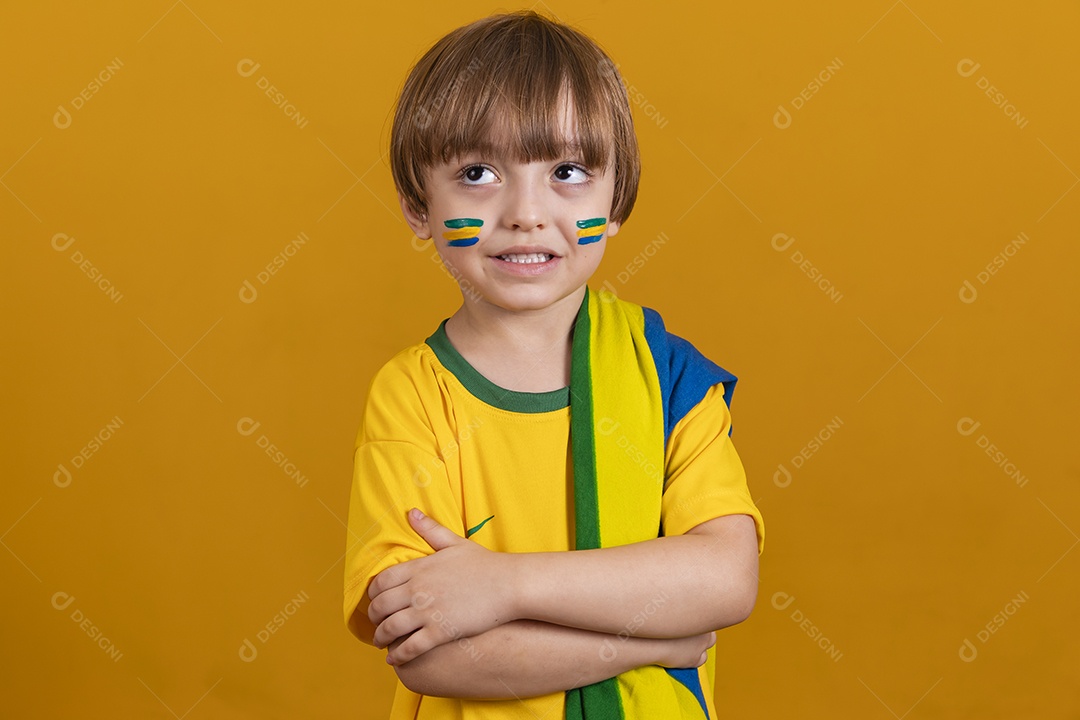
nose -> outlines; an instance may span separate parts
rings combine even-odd
[[[504,223],[512,229],[526,232],[537,229],[542,229],[546,226],[548,209],[545,198],[546,185],[543,179],[534,176],[514,178],[507,190],[507,204],[505,208]]]

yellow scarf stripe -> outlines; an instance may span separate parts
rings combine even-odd
[[[644,335],[644,316],[640,306],[620,300],[606,289],[589,296],[592,319],[591,367],[595,440],[597,498],[599,507],[601,547],[610,547],[656,538],[659,531],[654,520],[660,516],[664,471],[664,418],[660,384],[652,354]]]

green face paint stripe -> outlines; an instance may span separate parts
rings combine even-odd
[[[449,228],[482,227],[484,223],[484,220],[473,218],[458,218],[444,221],[444,225]]]
[[[478,524],[472,528],[466,531],[466,538],[470,537],[473,534],[480,529],[489,521],[494,518],[494,514]]]
[[[607,223],[607,218],[595,218],[577,221],[576,223],[577,227],[582,229],[595,227],[603,225]]]

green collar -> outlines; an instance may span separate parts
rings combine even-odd
[[[446,320],[443,320],[436,331],[425,342],[431,348],[442,365],[455,376],[472,395],[490,405],[508,411],[522,413],[545,413],[569,407],[570,387],[565,387],[557,390],[535,393],[516,391],[505,389],[493,383],[471,366],[451,344],[445,332]]]

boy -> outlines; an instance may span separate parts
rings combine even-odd
[[[417,63],[401,92],[392,129],[391,163],[403,213],[418,238],[431,240],[462,291],[463,305],[425,341],[393,357],[373,378],[356,447],[345,580],[345,615],[348,628],[364,642],[386,649],[399,679],[391,718],[714,718],[715,630],[745,620],[755,601],[764,524],[747,491],[741,463],[729,439],[733,377],[665,329],[657,313],[587,287],[607,244],[630,214],[638,188],[639,158],[626,92],[613,64],[591,39],[530,11],[486,18],[448,34]]]

